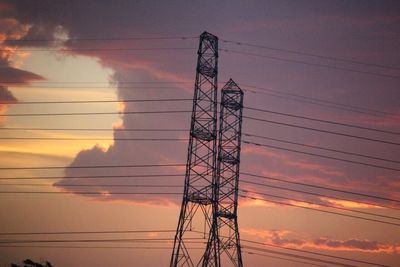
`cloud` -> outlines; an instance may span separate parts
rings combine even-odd
[[[45,78],[41,76],[31,72],[11,67],[7,66],[0,66],[0,77],[2,77],[0,81],[0,86],[1,84],[5,85],[9,85],[10,83],[25,84],[29,84],[29,82],[39,80],[44,80]]]
[[[314,238],[310,238],[302,237],[288,230],[262,230],[250,228],[242,228],[241,232],[248,235],[255,236],[263,240],[264,243],[299,249],[309,248],[313,249],[333,251],[343,251],[356,252],[375,253],[400,254],[400,244],[394,244],[384,243],[377,241],[365,239],[361,239],[353,238],[342,240],[324,237]]]
[[[399,128],[400,126],[400,110],[397,110],[391,114],[383,115],[379,117],[373,116],[367,116],[367,115],[355,117],[353,120],[355,122],[361,123],[365,125],[375,126],[376,127],[395,128]]]
[[[100,49],[118,48],[127,44],[119,42],[74,42],[74,38],[93,36],[121,36],[134,34],[131,21],[117,32],[115,30],[115,20],[109,20],[107,14],[112,7],[114,14],[136,9],[123,8],[119,5],[102,5],[99,1],[76,2],[81,7],[76,11],[74,3],[59,1],[42,1],[35,4],[17,1],[8,21],[12,21],[16,25],[26,25],[24,33],[16,39],[26,40],[22,42],[7,41],[7,45],[17,51],[19,47],[54,47],[58,38],[63,37],[61,44],[69,52],[61,52],[68,56],[83,55],[98,59],[99,63],[112,69],[114,73],[109,81],[118,85],[118,96],[120,100],[140,98],[182,98],[192,91],[192,86],[184,86],[180,83],[193,81],[194,74],[195,64],[190,70],[183,65],[177,64],[180,71],[163,62],[179,62],[188,55],[180,52],[166,53],[160,56],[157,52],[145,53],[108,52]],[[143,178],[137,177],[128,178],[116,177],[112,179],[113,183],[125,184],[129,183],[145,185],[150,187],[108,187],[104,179],[74,179],[74,184],[92,184],[91,189],[101,194],[91,198],[103,201],[129,201],[133,203],[170,206],[180,202],[183,182],[184,170],[175,168],[148,168],[76,169],[75,166],[95,165],[99,166],[141,164],[159,164],[184,163],[186,159],[187,142],[140,142],[115,140],[113,144],[106,149],[99,146],[79,152],[65,172],[66,177],[73,176],[88,176],[93,177],[107,175],[114,176],[129,175],[136,176],[154,174],[179,174],[179,177],[157,178],[151,177]],[[182,115],[159,114],[155,115],[131,115],[121,116],[122,123],[117,127],[130,129],[141,128],[188,128],[190,117],[189,113]],[[184,105],[176,103],[143,104],[124,102],[124,111],[151,110],[189,110],[192,104]],[[138,80],[167,81],[174,90],[145,90],[141,91],[127,90],[125,82]],[[0,75],[10,81],[23,82],[44,79],[38,75],[8,66]],[[181,138],[177,133],[141,133],[114,131],[114,139],[122,139],[150,137]],[[71,188],[65,185],[71,182],[67,177],[54,185],[58,188],[78,194],[89,189],[82,186]],[[128,47],[142,48],[147,47],[148,43],[129,42]],[[176,188],[154,187],[161,184],[168,185],[180,185]],[[89,44],[89,48],[98,48],[99,50],[77,50]],[[151,45],[157,48],[166,44],[157,41]],[[154,195],[153,192],[168,193],[179,193],[178,195],[166,194]],[[144,195],[124,194],[129,192],[148,193]],[[32,42],[31,39],[48,40],[44,42]],[[129,18],[135,18],[134,14],[129,14]],[[192,53],[192,58],[196,59],[196,54]]]
[[[101,42],[84,42],[74,41],[75,38],[139,36],[164,35],[186,35],[200,32],[199,26],[187,25],[176,26],[176,16],[193,19],[184,9],[178,8],[171,14],[163,12],[158,25],[155,29],[154,24],[145,18],[157,11],[149,5],[139,6],[128,1],[117,5],[106,4],[101,1],[46,1],[35,3],[27,1],[16,1],[9,13],[9,25],[25,25],[23,39],[48,39],[50,42],[24,42],[18,46],[50,47],[54,45],[58,36],[64,36],[63,48],[72,49],[66,55],[83,55],[98,59],[101,64],[114,70],[114,75],[109,80],[118,85],[118,96],[120,100],[140,98],[187,97],[193,86],[179,85],[179,82],[190,82],[194,80],[196,54],[192,51],[188,52],[173,51],[165,53],[151,52],[110,52],[99,50],[87,51],[77,50],[77,48],[111,48],[126,47],[137,48],[171,46],[176,46],[177,42],[162,41],[158,40],[142,42],[138,40]],[[254,173],[262,173],[267,175],[273,172],[294,180],[332,186],[339,188],[360,189],[367,192],[374,188],[368,182],[375,179],[375,175],[365,172],[361,175],[352,170],[348,172],[346,168],[326,161],[287,153],[279,153],[269,150],[243,146],[242,162]],[[107,151],[96,147],[83,151],[77,155],[71,166],[88,164],[105,165],[136,162],[141,163],[185,162],[187,149],[184,143],[125,142],[116,140]],[[123,116],[122,128],[188,128],[190,116],[161,116]],[[158,81],[170,81],[174,91],[160,90],[129,90],[124,82],[137,80]],[[304,17],[280,20],[276,18],[266,24],[282,29],[282,25],[286,26],[313,27],[323,28],[318,25],[308,16]],[[157,109],[191,109],[190,105],[140,105],[136,103],[125,103],[125,111]],[[332,25],[333,20],[345,25],[354,22],[337,15],[321,14],[318,18],[326,24]],[[105,171],[99,170],[87,171],[67,168],[66,175],[85,173],[95,176],[100,175]],[[111,195],[117,190],[101,186],[101,182],[97,182],[102,190],[109,192],[107,199],[126,199],[126,196]],[[210,21],[200,27],[212,25],[217,33],[219,29],[232,29],[231,25],[220,25]],[[142,170],[112,170],[109,175],[117,173],[141,174],[146,172]],[[143,135],[116,131],[113,137],[129,138]],[[198,41],[180,41],[179,46],[196,46]],[[9,69],[31,79],[41,79],[30,74]],[[164,135],[159,133],[150,136],[159,137],[178,137],[174,134]],[[364,18],[360,18],[356,28],[365,26]],[[157,3],[161,9],[165,6],[171,7],[169,3]],[[381,21],[378,23],[388,23],[396,20],[390,17],[389,21]],[[303,198],[308,200],[323,201],[317,198]],[[146,183],[155,183],[148,180],[137,180]],[[365,181],[366,186],[360,186],[360,181]],[[256,18],[249,23],[259,23]],[[11,41],[8,45],[17,45]],[[119,14],[118,19],[112,14]],[[317,88],[322,84],[316,83]],[[255,28],[251,24],[249,28]],[[8,3],[12,1],[2,1]]]
[[[13,94],[5,87],[0,85],[0,101],[3,102],[11,103],[15,103],[17,100]]]
[[[17,102],[17,100],[13,94],[5,87],[0,85],[0,110],[0,114],[2,114],[6,113],[7,109],[8,109],[8,104],[12,104],[13,103]],[[5,124],[6,117],[2,116],[0,118],[0,127]],[[7,104],[5,104],[1,103],[1,102],[4,102],[9,103]]]

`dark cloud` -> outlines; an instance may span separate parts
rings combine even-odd
[[[320,238],[313,241],[315,245],[320,246],[325,246],[331,248],[340,249],[356,249],[370,251],[379,250],[386,246],[376,241],[364,240],[355,239],[343,240],[334,240],[326,238]]]
[[[0,101],[2,102],[13,103],[17,102],[17,100],[13,94],[5,87],[0,85]]]
[[[7,109],[9,104],[11,104],[17,102],[17,100],[13,94],[5,87],[0,85],[0,114],[4,113]],[[0,127],[3,126],[6,120],[6,117],[2,116],[0,116]]]
[[[400,41],[392,36],[398,26],[397,4],[341,4],[336,2],[316,3],[310,7],[300,3],[289,6],[280,2],[251,5],[237,2],[209,1],[190,3],[183,1],[114,1],[112,5],[105,1],[2,1],[15,6],[6,13],[21,24],[30,26],[29,31],[24,35],[23,39],[47,39],[49,42],[21,42],[18,46],[53,46],[57,33],[66,34],[71,38],[96,38],[126,36],[192,36],[208,30],[226,39],[255,41],[273,46],[336,56],[354,57],[393,65],[398,59],[398,48]],[[277,89],[355,105],[368,106],[384,110],[396,110],[398,106],[398,82],[394,80],[383,80],[300,65],[233,57],[220,52],[220,82],[228,75],[232,76],[239,82],[256,84]],[[111,53],[104,51],[75,51],[70,54],[86,55],[99,59],[100,63],[115,70],[112,81],[119,85],[118,95],[120,99],[179,97],[191,97],[192,86],[171,85],[175,91],[161,90],[127,90],[125,81],[140,80],[194,81],[196,55],[194,51],[163,53]],[[292,180],[348,189],[355,189],[380,195],[389,194],[383,186],[371,186],[377,175],[390,177],[387,172],[366,169],[310,157],[278,152],[274,150],[254,151],[249,146],[243,150],[242,169],[273,176],[288,177]],[[123,163],[145,163],[186,162],[186,144],[154,143],[116,141],[106,152],[98,147],[78,153],[71,166],[86,165],[117,165]],[[265,133],[291,140],[295,137],[304,143],[325,142],[325,146],[368,153],[379,152],[391,159],[395,152],[372,145],[367,149],[365,144],[357,141],[332,138],[298,130],[257,125],[246,120],[245,131]],[[123,128],[188,128],[190,116],[127,116],[123,117]],[[162,41],[98,42],[75,42],[71,40],[63,44],[72,49],[78,48],[149,47],[178,46],[197,47],[197,40],[173,42]],[[278,110],[286,110],[289,104],[268,96],[245,94],[245,105],[264,106]],[[329,118],[335,115],[339,120],[348,119],[348,113],[316,110],[302,103],[290,106],[290,112]],[[155,172],[160,170],[86,170],[66,168],[67,175],[135,174]],[[146,105],[126,103],[125,111],[154,110],[190,109],[190,105]],[[125,138],[140,136],[132,133],[115,132],[113,136]],[[93,178],[99,190],[118,191],[114,187],[109,189]],[[306,198],[300,194],[295,196],[320,203],[324,202],[316,197]],[[163,137],[187,137],[187,135],[171,134]],[[148,179],[139,181],[145,183],[156,183]],[[387,95],[375,88],[385,88]],[[61,186],[69,180],[65,179],[57,185]],[[272,53],[271,51],[260,50],[259,53]],[[304,126],[316,126],[303,121]],[[221,41],[221,48],[229,46]],[[359,134],[346,129],[349,134]],[[124,196],[113,196],[113,198],[127,198]],[[288,121],[297,124],[298,120]],[[75,182],[88,182],[83,179]],[[159,133],[151,136],[161,137]],[[381,38],[372,38],[378,34]],[[126,182],[122,179],[113,181]]]
[[[14,83],[21,84],[29,84],[30,81],[44,80],[45,78],[37,74],[27,71],[15,68],[8,66],[0,66],[0,84],[7,85]]]

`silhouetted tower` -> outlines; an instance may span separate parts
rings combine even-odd
[[[204,216],[200,216],[203,222],[205,218],[204,232],[207,234],[212,224],[212,189],[216,175],[217,125],[217,89],[218,59],[218,38],[210,33],[204,32],[200,36],[194,93],[187,161],[185,178],[184,191],[180,215],[174,242],[173,252],[171,257],[170,266],[194,266],[194,265],[189,253],[190,249],[189,242],[184,242],[192,237],[186,232],[191,230],[197,211],[201,210]]]
[[[213,266],[217,267],[221,266],[243,266],[242,262],[240,241],[237,218],[238,195],[239,175],[241,140],[242,117],[243,105],[243,92],[231,78],[226,84],[222,90],[220,110],[219,142],[218,147],[218,156],[217,173],[213,195],[213,223],[203,260],[202,267]]]

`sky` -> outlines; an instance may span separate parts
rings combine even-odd
[[[172,241],[178,221],[182,197],[199,36],[204,30],[219,37],[218,97],[223,86],[231,77],[244,91],[243,132],[241,153],[238,218],[244,266],[399,266],[400,260],[400,105],[400,5],[397,1],[93,1],[0,0],[0,267],[20,262],[27,258],[37,261],[47,260],[57,267],[78,266],[168,266],[172,250]],[[190,236],[201,240],[192,245],[191,256],[198,258],[204,246],[203,234]],[[204,222],[199,218],[194,223],[194,230],[203,231]],[[158,131],[132,131],[132,129],[154,129]],[[101,166],[96,168],[78,168],[81,166]]]

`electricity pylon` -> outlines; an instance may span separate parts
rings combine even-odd
[[[242,117],[243,107],[243,92],[231,78],[222,89],[220,112],[219,140],[218,149],[218,158],[217,171],[213,195],[213,222],[208,241],[202,264],[203,267],[213,266],[218,267],[225,265],[243,267],[241,253],[240,240],[238,226],[237,215],[239,175],[241,140]],[[225,259],[220,257],[225,255]]]
[[[190,231],[197,211],[201,210],[204,216],[201,218],[205,220],[205,232],[207,234],[212,224],[212,204],[213,186],[216,175],[217,123],[217,85],[218,63],[218,38],[210,33],[204,32],[200,36],[193,103],[188,150],[183,199],[171,257],[170,266],[194,266],[193,261],[189,255],[190,247],[186,241],[190,241],[187,231]]]

